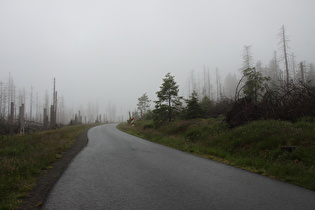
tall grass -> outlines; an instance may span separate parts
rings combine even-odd
[[[233,165],[245,169],[292,183],[315,191],[315,122],[301,121],[294,123],[283,121],[270,120],[253,122],[243,126],[231,129],[220,119],[199,120],[178,121],[168,124],[156,130],[149,126],[150,122],[138,122],[135,127],[121,124],[119,128],[135,135],[139,135],[144,138],[184,151],[192,153]],[[285,146],[295,146],[292,152],[281,149]]]
[[[60,158],[65,151],[71,147],[75,140],[75,137],[92,125],[79,125],[77,126],[70,126],[56,130],[43,131],[21,136],[0,136],[0,155],[1,159],[0,166],[0,209],[16,209],[21,203],[21,199],[28,195],[35,183],[37,177],[53,163]]]

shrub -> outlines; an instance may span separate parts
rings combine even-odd
[[[269,119],[284,120],[293,122],[297,122],[300,118],[309,119],[313,119],[315,116],[314,106],[315,102],[315,87],[312,87],[305,84],[295,84],[291,83],[293,84],[288,84],[284,87],[278,87],[277,89],[273,89],[267,88],[266,92],[263,96],[259,103],[255,103],[249,98],[243,98],[236,100],[233,106],[230,111],[226,115],[226,120],[228,124],[232,127],[239,126],[252,121],[264,119]]]

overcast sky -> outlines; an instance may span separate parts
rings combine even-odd
[[[255,62],[259,60],[266,66],[273,56],[273,52],[278,49],[278,34],[282,25],[285,25],[290,41],[290,51],[294,53],[297,61],[315,62],[314,52],[315,46],[315,0],[309,0],[131,0],[0,0],[0,81],[6,82],[10,73],[17,87],[29,89],[33,85],[34,91],[43,96],[46,90],[51,91],[54,77],[56,78],[58,94],[63,95],[68,106],[75,108],[98,101],[102,113],[109,102],[116,105],[118,111],[124,114],[135,109],[139,97],[146,92],[153,101],[164,77],[169,72],[175,76],[175,80],[179,85],[180,90],[183,94],[190,71],[202,72],[205,65],[213,72],[218,68],[223,78],[228,72],[237,72],[242,64],[242,53],[244,45],[252,45],[251,51]]]

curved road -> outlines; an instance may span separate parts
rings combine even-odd
[[[54,187],[46,201],[43,209],[156,209],[256,209],[304,209],[315,209],[315,192],[302,188],[255,174],[213,161],[179,151],[126,134],[116,129],[114,125],[102,125],[89,130],[88,134],[89,142],[86,148],[81,151],[72,162]]]

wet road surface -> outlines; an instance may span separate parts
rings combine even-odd
[[[315,192],[289,184],[268,178],[200,157],[182,152],[126,134],[116,129],[114,125],[103,125],[90,129],[88,133],[89,143],[76,157],[69,166],[55,186],[44,204],[43,209],[54,209],[58,210],[67,209],[243,209],[304,209],[315,209]]]

